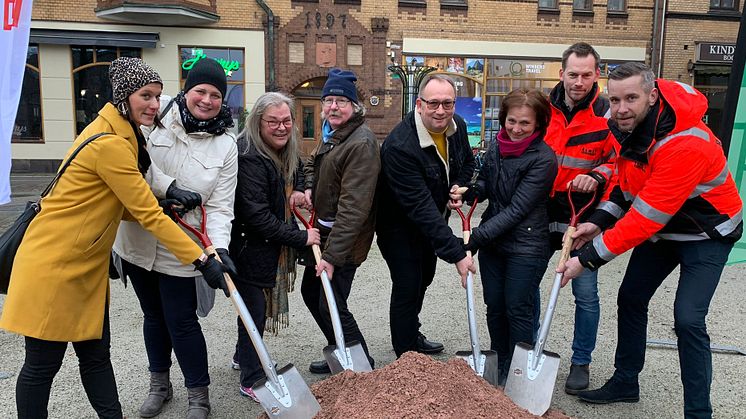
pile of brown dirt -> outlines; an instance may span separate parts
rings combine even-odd
[[[462,358],[452,358],[446,364],[421,354],[409,352],[396,361],[380,369],[367,373],[343,372],[313,385],[311,389],[321,405],[321,410],[315,418],[376,419],[385,417],[408,418],[533,418],[537,417],[517,406],[499,389],[477,376]],[[543,417],[554,419],[569,418],[565,414],[551,409]]]

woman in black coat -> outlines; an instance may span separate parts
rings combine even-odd
[[[479,260],[484,296],[487,307],[487,320],[491,341],[491,349],[497,351],[499,362],[500,384],[504,385],[515,345],[519,342],[534,343],[533,315],[536,291],[546,269],[550,255],[547,204],[557,170],[556,156],[544,142],[543,137],[551,115],[549,103],[542,93],[535,90],[518,89],[509,93],[502,101],[499,119],[502,128],[490,145],[475,186],[465,197],[466,202],[474,199],[474,193],[482,200],[487,199],[489,203],[479,226],[473,230],[467,249],[474,251],[480,248]]]
[[[291,290],[295,275],[295,255],[293,250],[321,242],[318,229],[299,230],[290,211],[291,206],[307,206],[303,192],[303,180],[296,133],[293,100],[281,93],[271,92],[260,96],[246,120],[245,128],[239,137],[238,179],[235,204],[235,217],[231,234],[230,251],[238,271],[235,283],[261,335],[268,317],[271,331],[287,323],[287,293]],[[264,376],[262,367],[244,326],[239,317],[237,353],[232,364],[241,366],[240,393],[257,401],[251,386]]]

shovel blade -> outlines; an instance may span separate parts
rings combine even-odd
[[[550,408],[561,357],[555,353],[546,350],[541,353],[538,366],[532,370],[530,363],[534,355],[533,346],[523,343],[518,343],[515,348],[507,378],[505,393],[513,402],[537,416],[541,416]]]
[[[270,418],[312,418],[320,409],[320,405],[298,371],[291,363],[276,371],[282,387],[278,388],[265,378],[258,381],[252,387],[261,405]]]
[[[476,374],[484,379],[491,384],[496,387],[498,386],[499,373],[498,372],[498,356],[495,350],[483,350],[481,353],[481,360],[474,360],[473,351],[460,351],[456,352],[456,356],[464,359],[470,367],[474,370]]]
[[[323,350],[324,356],[330,369],[331,375],[336,374],[346,370],[351,370],[357,372],[368,372],[373,370],[360,342],[354,341],[350,341],[346,347],[339,351],[336,345],[328,345]]]

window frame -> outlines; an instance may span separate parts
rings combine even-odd
[[[733,7],[725,7],[721,5],[724,0],[710,0],[709,9],[712,12],[739,12],[739,0],[733,0]],[[713,5],[713,2],[717,2],[719,5]]]
[[[131,55],[122,55],[122,50],[132,50],[140,54],[136,58],[142,58],[142,48],[130,47],[112,47],[100,45],[69,45],[71,61],[71,65],[75,65],[73,48],[91,48],[93,52],[91,63],[82,64],[77,67],[72,67],[70,80],[71,84],[73,103],[72,110],[73,132],[75,137],[79,136],[78,127],[78,121],[77,117],[78,113],[78,93],[75,88],[75,75],[79,72],[93,67],[102,66],[110,66],[111,61],[97,61],[98,49],[115,49],[117,58],[124,56],[133,56]],[[90,124],[93,120],[85,122],[84,126]],[[110,83],[108,88],[112,89]]]
[[[593,4],[593,0],[573,0],[572,5],[573,14],[584,15],[591,15],[594,13]],[[584,7],[576,7],[576,1],[582,1],[585,3]]]
[[[29,57],[27,52],[27,59],[24,68],[24,78],[22,82],[24,84],[26,76],[26,71],[29,70],[36,72],[38,81],[39,109],[40,111],[39,119],[40,127],[39,131],[40,135],[37,137],[25,137],[17,136],[14,134],[16,123],[18,119],[18,109],[17,109],[14,121],[14,129],[11,135],[11,144],[45,144],[44,133],[44,118],[43,99],[41,77],[41,73],[40,69],[41,65],[41,51],[40,44],[36,43],[29,43],[28,48],[36,47],[37,51],[37,67],[29,63],[28,62]],[[18,108],[20,108],[22,98],[19,98]]]
[[[550,0],[548,1],[553,1],[554,5],[553,7],[551,6],[542,6],[541,4],[541,0],[538,0],[537,3],[538,11],[543,12],[549,11],[550,12],[554,12],[559,11],[559,0]]]
[[[607,3],[607,10],[608,14],[613,14],[620,15],[627,14],[627,10],[628,4],[627,0],[618,0],[622,2],[622,8],[618,9],[613,9],[609,7],[609,5],[612,1],[613,0],[608,0]]]

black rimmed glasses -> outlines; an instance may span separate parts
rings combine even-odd
[[[444,110],[449,110],[454,109],[455,101],[451,100],[442,101],[432,100],[427,100],[421,97],[419,99],[426,104],[428,110],[437,110],[441,105]]]
[[[323,105],[328,107],[332,106],[333,103],[336,103],[338,108],[343,109],[347,107],[351,102],[350,100],[344,99],[336,99],[326,98],[321,101]]]
[[[279,129],[281,125],[288,129],[292,127],[293,123],[292,119],[288,119],[280,121],[272,120],[267,120],[262,118],[260,119],[266,123],[267,123],[268,127],[272,129]]]

